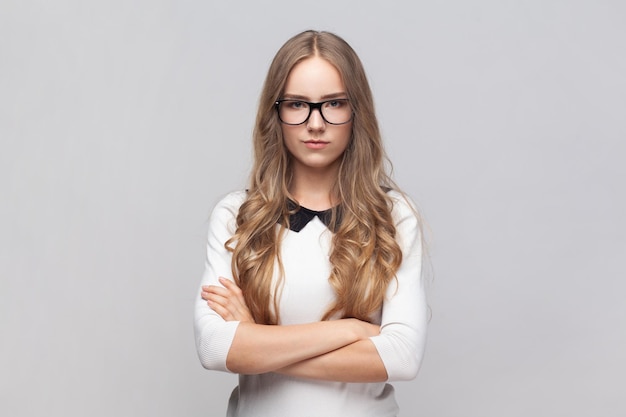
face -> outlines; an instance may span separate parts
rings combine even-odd
[[[289,125],[281,123],[282,131],[285,144],[293,159],[294,176],[304,172],[313,170],[317,173],[332,173],[337,171],[343,154],[349,143],[351,137],[352,121],[341,125],[328,124],[322,117],[319,110],[315,108],[306,122],[300,125]],[[282,99],[297,99],[309,102],[319,102],[331,99],[347,98],[347,92],[339,72],[332,64],[320,57],[311,57],[300,62],[293,67],[287,79]]]

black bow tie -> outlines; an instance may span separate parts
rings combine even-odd
[[[332,209],[329,209],[321,211],[316,211],[300,206],[298,210],[289,216],[289,226],[290,230],[297,232],[301,231],[313,218],[317,217],[330,229],[331,225]],[[288,200],[288,207],[289,211],[297,210],[298,206],[294,201]],[[337,227],[340,223],[341,219],[341,208],[337,207]]]

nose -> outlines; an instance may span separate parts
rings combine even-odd
[[[311,113],[307,122],[307,128],[310,130],[323,130],[325,127],[325,122],[321,114],[321,110],[319,109],[312,109]]]

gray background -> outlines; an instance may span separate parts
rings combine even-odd
[[[221,416],[235,381],[234,376],[202,370],[196,356],[192,332],[192,303],[203,267],[206,219],[212,206],[226,192],[244,187],[250,163],[250,137],[258,95],[272,55],[287,38],[307,27],[334,31],[346,38],[362,57],[371,81],[383,132],[398,183],[417,200],[432,231],[431,250],[435,276],[429,293],[433,313],[426,359],[416,381],[396,384],[403,416],[459,417],[544,416],[625,416],[626,278],[625,164],[626,112],[626,3],[616,0],[560,1],[460,0],[435,2],[293,1],[256,2],[168,1],[0,1],[0,415],[9,416]]]

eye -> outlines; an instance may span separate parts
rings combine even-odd
[[[326,106],[330,108],[341,108],[344,104],[344,100],[331,100],[326,103]]]
[[[287,101],[288,107],[288,108],[296,110],[299,110],[307,107],[306,103],[301,101],[289,101],[288,103]]]

